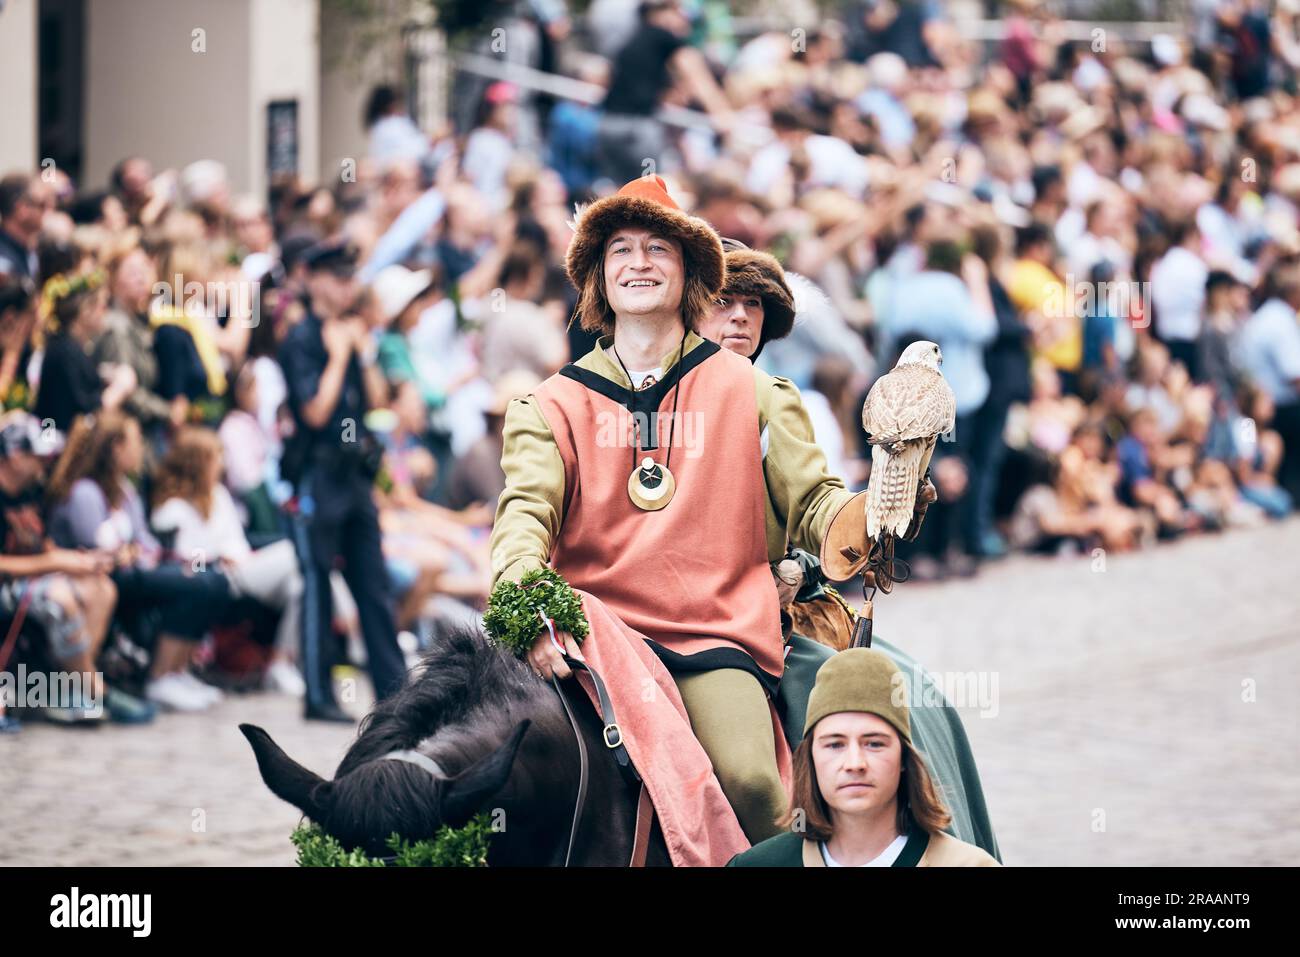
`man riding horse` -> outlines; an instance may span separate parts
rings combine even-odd
[[[769,564],[784,557],[788,541],[815,554],[834,515],[854,496],[829,472],[796,388],[696,334],[724,283],[724,252],[711,226],[680,211],[659,177],[642,177],[580,211],[566,262],[583,328],[603,334],[592,351],[507,409],[502,464],[507,478],[492,537],[493,580],[515,581],[548,565],[582,595],[591,633],[580,650],[571,635],[560,636],[569,656],[584,659],[604,674],[629,752],[645,778],[675,863],[724,863],[726,849],[773,835],[788,792],[789,749],[771,702],[784,672],[780,607]],[[543,630],[526,653],[539,676],[570,674],[555,641]],[[743,828],[743,835],[719,818],[718,782]]]
[[[602,864],[635,861],[719,865],[774,831],[788,794],[789,749],[770,700],[776,687],[799,740],[810,687],[830,649],[795,634],[784,647],[771,564],[782,558],[790,541],[815,553],[833,518],[853,496],[829,475],[794,386],[755,370],[737,336],[724,350],[697,335],[723,287],[722,247],[708,224],[680,213],[658,178],[639,180],[581,212],[568,260],[585,326],[607,332],[595,350],[508,408],[503,463],[507,480],[492,541],[495,583],[487,628],[542,676],[569,676],[562,646],[596,708],[574,712],[519,663],[473,634],[447,636],[395,698],[378,705],[329,782],[290,759],[261,728],[242,724],[268,786],[344,844],[381,855],[390,834],[420,841],[487,808],[515,823],[494,842],[488,859],[495,864]],[[951,801],[954,833],[997,854],[968,744],[956,711],[946,706],[914,708],[912,735]],[[642,828],[645,813],[615,767],[631,755],[658,816],[659,829]],[[570,635],[535,634],[536,602],[545,591],[551,618],[588,634],[581,648]],[[785,295],[761,319],[760,342],[789,331]],[[765,257],[763,288],[782,286],[779,264]],[[602,706],[587,667],[604,676],[611,706]],[[744,285],[744,263],[731,254],[731,292]],[[587,759],[623,736],[610,762]],[[877,641],[906,670],[914,666],[905,655]],[[504,614],[512,627],[493,630]]]

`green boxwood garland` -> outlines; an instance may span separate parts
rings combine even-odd
[[[589,633],[589,626],[582,609],[580,597],[557,572],[548,567],[527,572],[518,583],[502,579],[491,593],[484,619],[485,628],[493,640],[509,649],[518,657],[523,657],[533,645],[539,633],[545,629],[542,619],[543,614],[552,620],[557,631],[567,631],[580,643]]]
[[[488,846],[492,831],[489,813],[482,811],[461,828],[455,829],[443,825],[432,839],[411,843],[393,833],[386,843],[395,856],[394,867],[486,867]],[[297,865],[304,867],[385,867],[388,862],[369,856],[361,848],[345,851],[340,843],[314,823],[303,823],[292,833],[291,840],[298,849]]]

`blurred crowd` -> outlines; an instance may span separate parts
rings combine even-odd
[[[573,207],[651,171],[722,235],[776,254],[790,274],[798,313],[793,334],[766,347],[758,364],[798,385],[835,473],[864,488],[870,463],[858,417],[865,391],[915,338],[938,342],[959,415],[931,466],[941,496],[906,558],[914,581],[967,574],[1013,549],[1057,553],[1137,549],[1159,540],[1283,518],[1300,495],[1300,101],[1300,4],[1199,0],[1182,32],[1140,40],[1101,30],[1074,36],[1046,3],[994,3],[1000,38],[969,41],[936,2],[857,0],[828,13],[784,7],[759,34],[738,36],[728,5],[710,0],[596,0],[578,17],[559,0],[508,3],[507,46],[525,65],[582,80],[601,92],[589,103],[462,73],[446,129],[418,129],[398,88],[375,88],[364,113],[369,153],[326,182],[274,181],[266,198],[238,194],[216,161],[157,171],[144,156],[123,159],[107,184],[77,183],[57,168],[0,179],[0,495],[0,649],[106,675],[109,717],[146,722],[158,707],[201,711],[220,696],[216,683],[303,694],[297,640],[303,580],[285,520],[299,505],[280,468],[294,430],[282,345],[309,308],[304,297],[322,244],[344,237],[358,267],[347,305],[358,351],[375,355],[385,388],[363,423],[383,446],[374,492],[401,650],[414,654],[441,620],[481,609],[490,577],[485,542],[503,480],[499,465],[503,408],[593,344],[570,320],[576,296],[562,272]],[[365,659],[347,583],[335,576],[332,631],[353,662]],[[9,626],[20,615],[42,626],[44,646]]]

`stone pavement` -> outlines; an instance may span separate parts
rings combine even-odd
[[[876,631],[955,684],[952,693],[973,692],[962,711],[1007,864],[1138,865],[1291,864],[1300,856],[1300,560],[1300,519],[1284,524],[1161,546],[1144,554],[1058,559],[1015,557],[989,567],[976,579],[932,585],[904,584],[876,602]],[[63,729],[30,721],[19,736],[0,739],[0,864],[291,865],[295,854],[287,838],[299,814],[265,789],[237,723],[261,724],[296,760],[329,777],[351,740],[355,729],[302,723],[294,701],[269,695],[231,697],[203,716],[166,715],[146,728]]]
[[[996,709],[962,708],[1005,863],[1029,865],[1292,865],[1300,854],[1300,561],[1300,519],[1288,523],[1164,545],[1145,553],[1064,559],[1012,557],[967,582],[903,586],[876,601],[875,628],[881,636],[904,647],[930,671],[984,672],[988,690],[997,678]]]
[[[271,794],[260,778],[253,753],[237,726],[244,721],[263,727],[293,758],[324,777],[331,777],[357,730],[344,725],[303,722],[298,700],[270,694],[232,695],[206,713],[161,715],[150,726],[132,727],[105,724],[89,728],[65,728],[34,721],[26,722],[19,736],[0,736],[0,866],[20,864],[77,865],[293,865],[296,851],[287,838],[301,817],[298,811]],[[364,715],[372,698],[363,676],[355,703],[344,705],[351,714]]]

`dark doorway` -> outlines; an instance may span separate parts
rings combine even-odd
[[[50,160],[70,175],[76,183],[80,181],[84,156],[85,20],[85,0],[40,0],[38,50],[39,146],[42,168]]]

